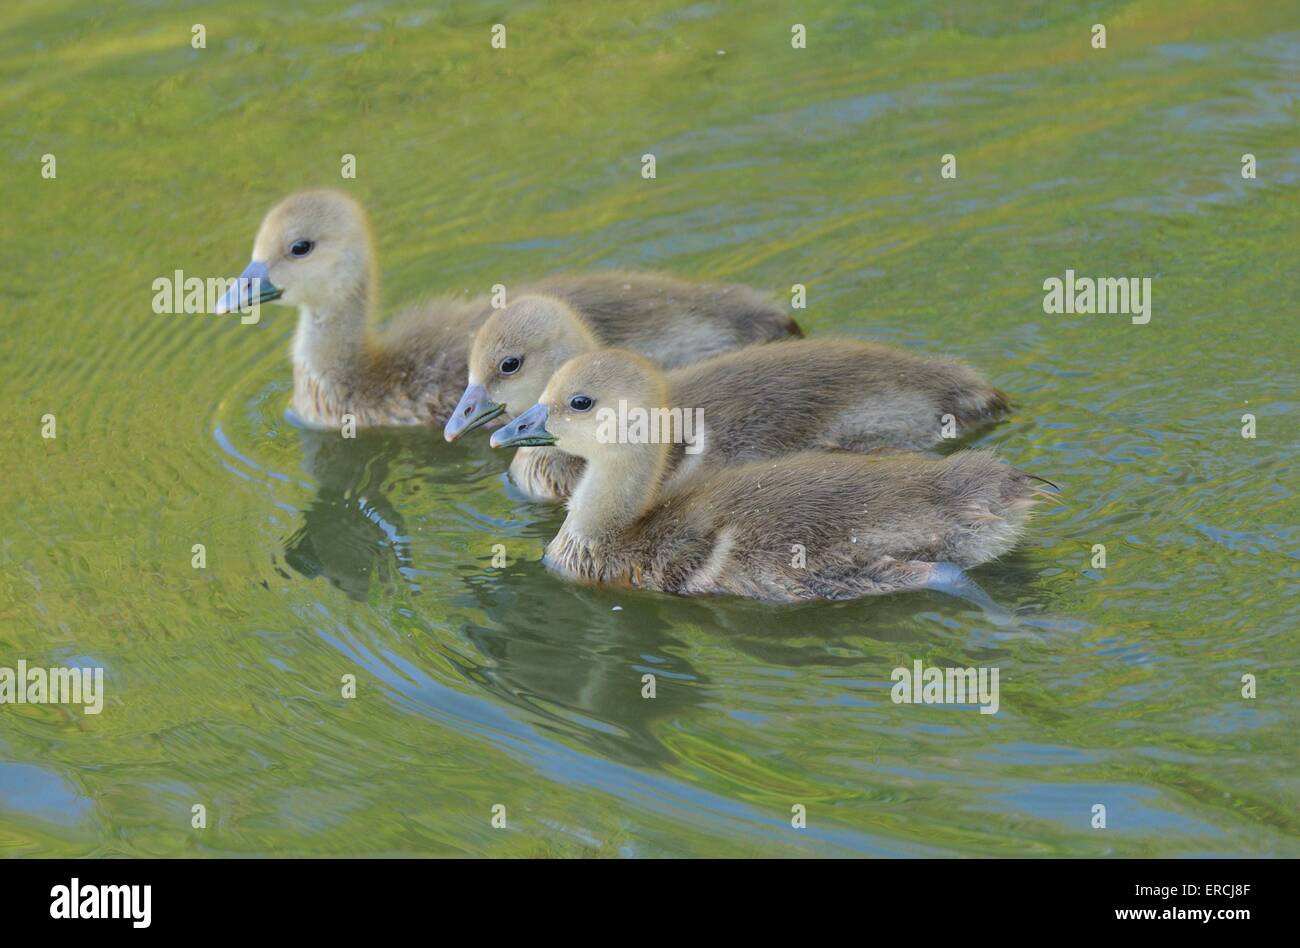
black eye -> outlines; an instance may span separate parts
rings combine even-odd
[[[522,358],[510,356],[502,360],[499,367],[499,371],[503,374],[513,374],[520,369],[522,362]]]
[[[572,397],[569,402],[570,407],[575,411],[581,412],[585,412],[590,410],[593,404],[593,399],[588,396],[579,394]]]
[[[306,239],[301,239],[294,242],[289,249],[291,255],[295,257],[304,257],[309,254],[314,247],[314,242]]]

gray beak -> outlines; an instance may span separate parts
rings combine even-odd
[[[557,443],[557,438],[546,429],[545,425],[548,418],[548,410],[545,405],[537,403],[503,427],[494,432],[490,440],[490,445],[495,448],[502,447],[518,447],[551,445]]]
[[[444,428],[444,436],[447,442],[452,442],[471,430],[483,426],[503,413],[506,406],[495,403],[488,397],[485,387],[479,383],[467,386],[460,400]]]
[[[218,302],[213,313],[218,315],[236,312],[248,312],[254,305],[277,299],[282,295],[283,291],[271,283],[265,263],[255,260],[250,263]]]

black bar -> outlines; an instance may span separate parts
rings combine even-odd
[[[1071,933],[1101,929],[1156,934],[1201,931],[1224,937],[1286,922],[1296,866],[1294,860],[902,860],[700,861],[562,862],[463,860],[11,860],[0,862],[0,896],[7,935],[31,928],[107,932],[217,935],[279,932],[333,936],[434,923],[433,937],[458,921],[509,919],[520,938],[548,937],[588,930],[596,922],[663,933],[677,915],[696,917],[684,930],[715,925],[729,933],[775,922],[825,924],[830,918],[869,938],[887,931],[983,934],[1006,932]],[[136,890],[139,900],[126,901],[124,889],[110,890],[105,905],[119,899],[119,918],[53,918],[70,903],[74,878],[85,909],[99,906],[103,886],[149,886],[148,928],[142,927],[144,888]],[[1150,909],[1153,917],[1119,916]]]

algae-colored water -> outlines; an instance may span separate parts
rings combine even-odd
[[[107,695],[101,715],[62,705],[0,705],[0,855],[681,854],[1300,855],[1298,764],[1296,270],[1300,185],[1300,14],[1292,4],[1138,0],[1073,13],[1074,3],[802,3],[807,49],[792,49],[789,6],[775,3],[433,4],[410,1],[294,5],[11,2],[0,8],[0,431],[0,664],[102,666]],[[287,420],[292,311],[268,306],[255,326],[227,317],[154,314],[152,281],[171,274],[231,277],[244,265],[261,214],[284,193],[314,184],[344,187],[372,211],[388,305],[433,292],[475,293],[549,273],[627,266],[753,284],[787,301],[794,282],[809,288],[804,327],[966,358],[1019,402],[1010,420],[972,440],[1064,487],[1017,553],[974,574],[1012,621],[935,592],[797,608],[572,588],[537,563],[561,514],[512,495],[485,437],[447,446],[436,431],[366,433],[352,441],[305,431]],[[890,671],[915,662],[1000,668],[1001,709],[892,703]],[[1043,281],[1065,273],[1152,278],[1152,320],[1043,313]],[[508,25],[507,49],[490,48],[493,23]],[[1108,26],[1107,49],[1091,48],[1092,23]],[[356,155],[356,180],[340,178],[342,155]],[[956,156],[958,177],[940,178],[942,155]],[[493,544],[507,547],[509,566],[492,569]],[[657,156],[656,179],[640,176],[645,153]],[[641,698],[645,673],[657,675],[657,697]],[[791,828],[794,805],[807,807],[807,829]]]

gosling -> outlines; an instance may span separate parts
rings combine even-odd
[[[358,426],[443,425],[448,420],[463,386],[471,340],[492,309],[488,299],[439,299],[406,307],[381,334],[373,326],[378,294],[378,275],[371,231],[363,208],[348,196],[328,189],[293,193],[270,210],[256,235],[250,264],[215,309],[219,313],[273,301],[296,306],[300,313],[292,350],[294,385],[292,411],[308,425],[337,428],[350,413]],[[802,334],[787,313],[747,287],[690,283],[655,274],[607,272],[578,276],[556,276],[537,282],[532,288],[573,304],[610,341],[623,343],[654,334],[664,339],[659,354],[665,364],[680,365],[745,345]]]
[[[877,457],[825,452],[810,452],[710,471],[665,489],[668,444],[610,440],[602,414],[620,401],[644,411],[667,405],[669,392],[651,363],[628,351],[602,350],[569,360],[550,380],[538,403],[492,434],[493,447],[559,445],[588,465],[569,502],[567,517],[543,557],[547,567],[573,580],[688,595],[727,594],[774,602],[848,599],[948,583],[960,570],[988,562],[1015,547],[1032,506],[1043,494],[1035,479],[979,450],[938,458],[898,454]]]
[[[883,345],[844,339],[801,340],[752,346],[671,370],[665,380],[673,409],[698,412],[706,427],[693,446],[677,442],[669,453],[666,473],[675,480],[703,467],[737,464],[812,449],[865,453],[887,449],[922,450],[995,421],[1009,410],[1008,398],[974,369],[962,362]],[[535,403],[555,370],[572,357],[610,344],[570,306],[554,298],[525,296],[491,315],[476,334],[469,358],[468,385],[443,432],[449,442],[501,416],[509,418]],[[581,459],[555,448],[539,447],[519,449],[511,463],[511,478],[524,493],[536,500],[559,500],[570,496],[584,470]],[[653,339],[648,337],[621,345],[659,363]]]

